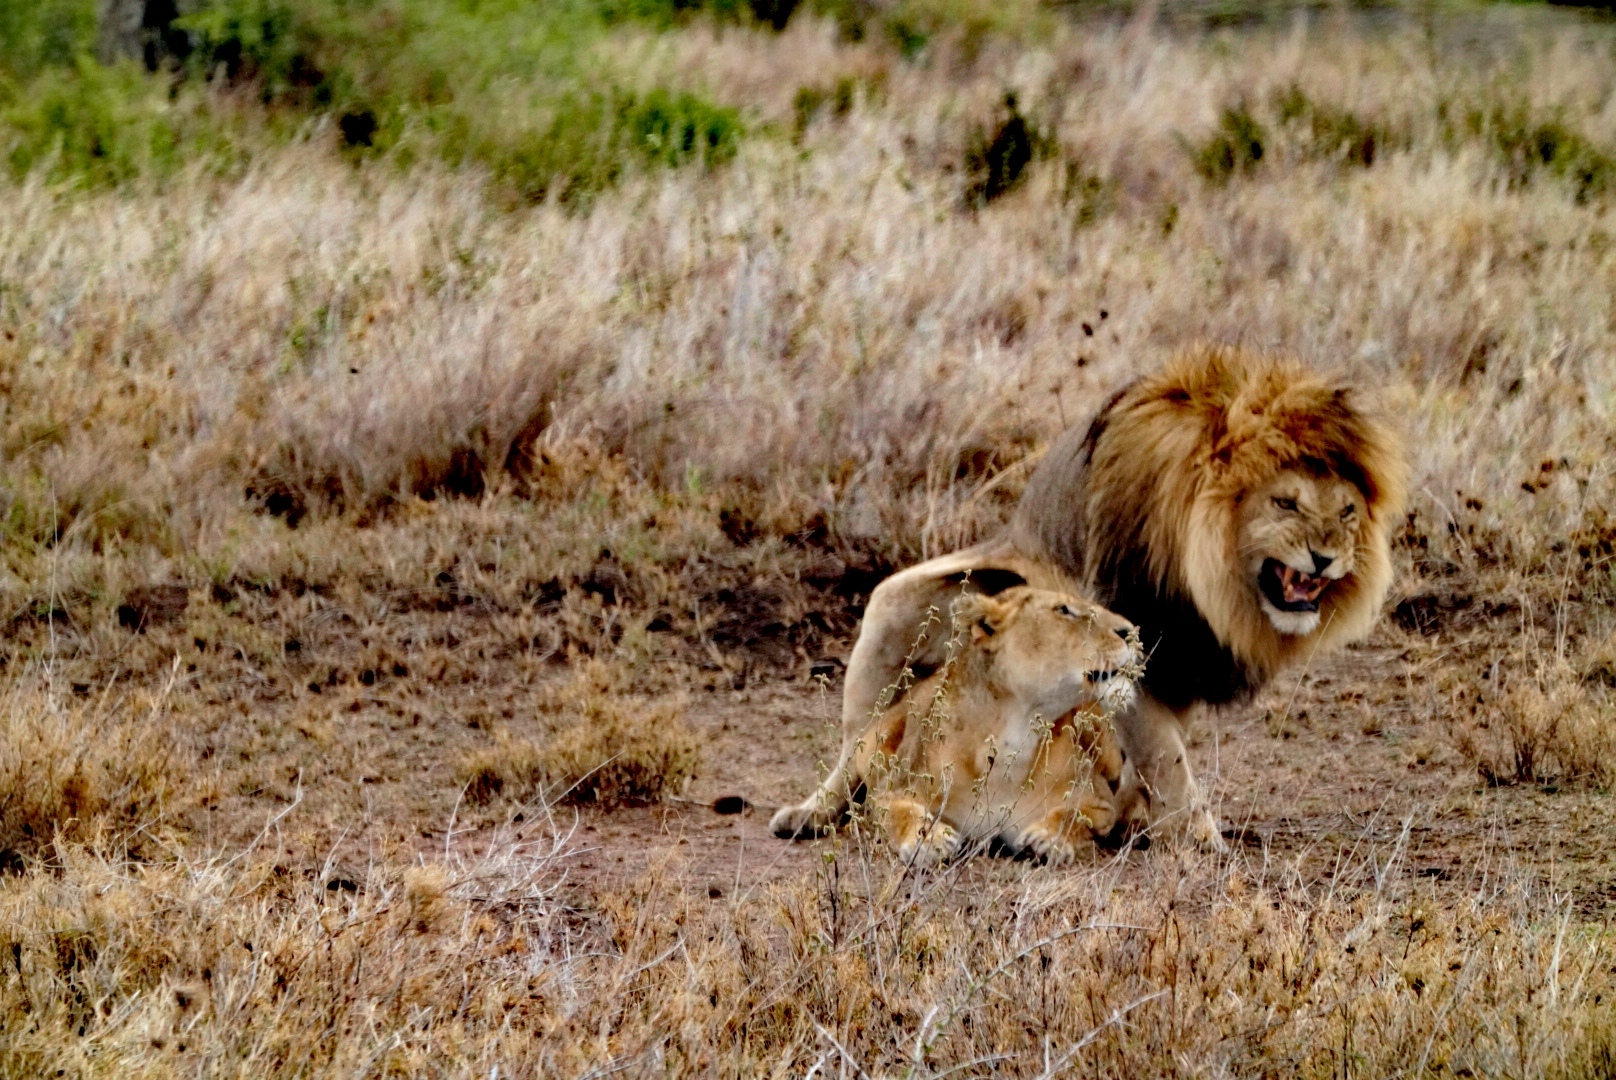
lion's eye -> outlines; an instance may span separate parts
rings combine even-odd
[[[1340,513],[1340,520],[1347,521],[1353,517],[1356,509],[1354,504],[1348,504]]]
[[[1078,618],[1077,613],[1067,605],[1063,604],[1057,608],[1057,613],[1072,618]]]
[[[1275,497],[1273,500],[1274,505],[1280,510],[1288,512],[1295,512],[1298,508],[1296,500],[1292,498]]]

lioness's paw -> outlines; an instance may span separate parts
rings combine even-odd
[[[1048,865],[1057,866],[1072,862],[1076,857],[1076,848],[1061,829],[1040,823],[1025,828],[1016,839],[1014,845],[1018,851],[1039,859]]]
[[[957,852],[960,844],[960,835],[954,827],[938,820],[932,823],[921,837],[899,844],[898,851],[900,858],[906,863],[926,867],[937,865],[948,860]]]
[[[826,814],[812,802],[805,804],[782,807],[771,817],[770,828],[774,836],[784,839],[809,839],[830,831],[833,827]]]

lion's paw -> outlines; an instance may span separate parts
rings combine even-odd
[[[1170,821],[1151,831],[1165,832],[1169,843],[1181,849],[1195,850],[1207,854],[1223,854],[1229,850],[1213,815],[1204,807],[1189,809],[1187,817],[1178,817],[1176,825]]]
[[[1187,831],[1189,839],[1203,852],[1218,854],[1226,853],[1229,849],[1222,836],[1216,820],[1208,809],[1201,808],[1193,811]]]

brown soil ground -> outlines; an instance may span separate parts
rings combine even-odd
[[[724,683],[679,689],[702,746],[700,771],[679,796],[655,806],[609,810],[562,807],[544,821],[524,821],[535,810],[508,800],[477,808],[460,801],[454,763],[468,750],[488,744],[487,726],[496,722],[518,735],[533,729],[523,700],[563,670],[555,660],[503,656],[466,669],[476,676],[463,684],[438,676],[411,690],[411,675],[312,693],[304,689],[242,715],[216,732],[221,756],[247,759],[209,810],[214,841],[227,847],[247,842],[302,795],[273,831],[294,865],[357,869],[383,851],[478,850],[503,825],[571,833],[571,883],[584,892],[611,891],[648,873],[715,897],[811,873],[837,839],[788,844],[768,834],[773,807],[804,795],[839,742],[834,723],[840,687],[801,672],[754,678],[741,690]],[[1439,894],[1476,896],[1494,882],[1532,880],[1598,919],[1616,912],[1616,800],[1590,786],[1488,785],[1455,746],[1452,702],[1434,685],[1441,674],[1487,688],[1489,657],[1507,646],[1509,628],[1482,622],[1454,633],[1409,634],[1388,621],[1368,644],[1283,676],[1254,702],[1202,717],[1196,733],[1197,762],[1236,856],[1285,872],[1299,887],[1324,886],[1345,868],[1380,859],[1367,872],[1419,878]],[[1005,860],[979,859],[968,873],[995,877],[1024,869]],[[1096,852],[1096,859],[1144,860],[1164,857],[1158,851]],[[741,813],[717,814],[715,801],[745,799]]]

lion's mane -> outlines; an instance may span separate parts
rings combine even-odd
[[[1101,409],[1087,429],[1075,428],[1054,443],[1033,476],[1013,518],[1009,540],[1021,555],[1053,563],[1098,602],[1141,626],[1148,659],[1144,686],[1159,702],[1178,709],[1197,701],[1221,703],[1245,697],[1291,660],[1365,636],[1376,617],[1392,578],[1388,534],[1401,515],[1406,486],[1400,442],[1386,425],[1361,406],[1353,389],[1291,360],[1225,347],[1201,346],[1179,353],[1161,370],[1122,389]],[[1237,552],[1237,512],[1247,493],[1289,467],[1339,477],[1362,491],[1366,516],[1353,572],[1332,585],[1321,600],[1318,627],[1307,635],[1281,635],[1264,614]]]

